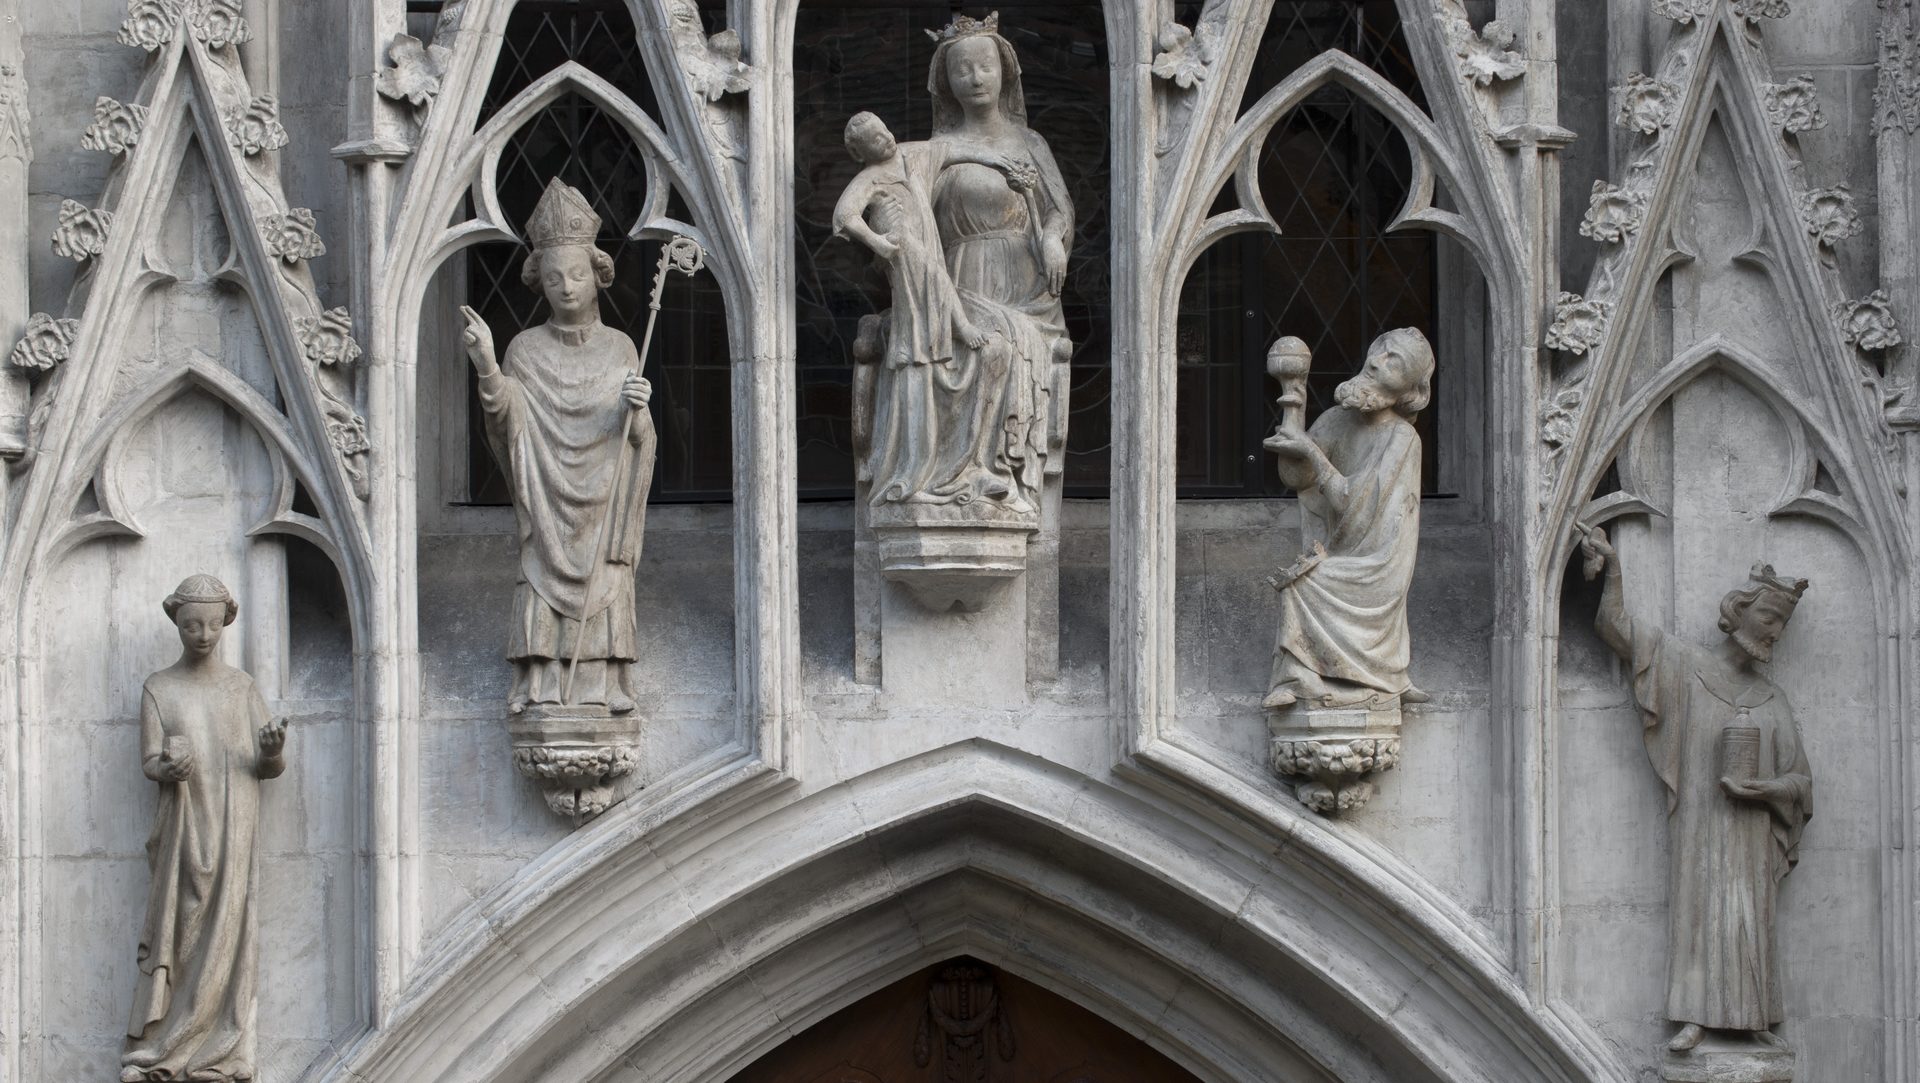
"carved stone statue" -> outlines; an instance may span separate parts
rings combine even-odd
[[[611,799],[610,781],[632,769],[631,738],[638,732],[631,669],[637,656],[634,587],[657,441],[647,405],[651,394],[632,338],[599,322],[598,291],[612,282],[613,261],[593,245],[601,221],[579,192],[554,179],[538,204],[526,229],[532,248],[521,277],[542,290],[552,312],[546,324],[518,333],[497,364],[490,330],[476,311],[464,307],[466,348],[477,373],[487,438],[508,479],[521,547],[506,653],[515,670],[508,703],[520,769],[548,784],[548,802],[557,812],[583,818],[603,810]]]
[[[938,33],[928,81],[933,101],[933,138],[899,145],[878,117],[861,113],[847,125],[847,148],[864,166],[835,208],[835,229],[869,247],[886,269],[893,296],[887,319],[865,323],[856,354],[864,453],[859,467],[887,576],[907,584],[937,608],[979,601],[965,580],[1011,577],[1023,568],[1026,536],[1039,528],[1046,478],[1061,471],[1071,349],[1060,299],[1073,232],[1073,205],[1046,141],[1027,127],[1018,60],[993,15],[982,21],[962,16]]]
[[[1279,456],[1279,476],[1298,493],[1309,527],[1323,527],[1325,536],[1275,580],[1282,602],[1270,689],[1263,705],[1269,712],[1274,769],[1304,779],[1298,790],[1303,802],[1322,811],[1355,807],[1372,795],[1368,776],[1398,763],[1400,706],[1428,698],[1408,681],[1410,645],[1405,606],[1418,548],[1422,447],[1412,420],[1429,401],[1435,355],[1421,331],[1407,327],[1382,334],[1372,343],[1361,372],[1335,389],[1336,405],[1321,414],[1309,430],[1301,431],[1307,363],[1304,344],[1291,337],[1276,343],[1269,367],[1282,382],[1283,423],[1263,445]]]
[[[194,575],[183,581],[162,603],[184,647],[178,661],[145,680],[141,706],[141,751],[143,772],[161,786],[154,824],[147,846],[151,883],[138,949],[139,974],[123,1057],[122,1083],[169,1080],[245,1081],[254,1078],[256,939],[252,896],[261,781],[283,774],[286,723],[272,721],[252,677],[215,657],[216,644],[239,610],[227,587],[210,575]]]
[[[1787,697],[1761,671],[1790,620],[1808,581],[1781,579],[1767,564],[1753,567],[1747,587],[1730,591],[1720,603],[1719,628],[1727,637],[1713,648],[1675,640],[1658,627],[1627,615],[1621,568],[1603,530],[1590,527],[1581,540],[1587,578],[1606,570],[1596,627],[1603,641],[1630,665],[1634,697],[1641,709],[1647,753],[1668,794],[1670,907],[1667,1017],[1682,1026],[1666,1047],[1675,1060],[1686,1061],[1708,1053],[1750,1061],[1792,1060],[1784,1042],[1770,1030],[1784,1018],[1774,927],[1777,885],[1796,863],[1798,841],[1812,811],[1812,775]],[[1709,1031],[1739,1033],[1756,1051],[1701,1046]],[[1783,1079],[1756,1062],[1751,1077],[1727,1065],[1707,1079]]]

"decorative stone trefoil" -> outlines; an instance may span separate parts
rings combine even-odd
[[[119,102],[110,97],[103,96],[96,99],[93,111],[93,122],[83,131],[81,145],[86,149],[106,152],[112,155],[121,155],[137,144],[147,119],[148,109],[143,105]]]
[[[1608,243],[1616,243],[1637,232],[1645,213],[1648,203],[1647,195],[1640,190],[1610,184],[1603,180],[1596,180],[1591,191],[1589,207],[1578,228],[1582,236]]]
[[[52,251],[61,256],[82,263],[99,255],[104,251],[113,216],[111,212],[90,208],[72,199],[67,199],[62,202],[58,217],[58,223],[52,238]]]
[[[1847,343],[1864,352],[1878,352],[1899,346],[1903,341],[1886,289],[1876,289],[1863,298],[1837,302],[1831,310],[1842,336]]]
[[[22,336],[9,353],[9,361],[14,367],[37,372],[50,371],[68,359],[78,327],[78,320],[70,318],[57,318],[45,313],[34,313],[30,318]]]

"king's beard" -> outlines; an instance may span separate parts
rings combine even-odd
[[[1360,374],[1336,386],[1334,396],[1337,404],[1362,413],[1371,414],[1391,408],[1394,404],[1394,399],[1377,382],[1366,376]]]

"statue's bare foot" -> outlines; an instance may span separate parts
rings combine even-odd
[[[1668,1052],[1681,1053],[1689,1052],[1699,1045],[1704,1037],[1704,1030],[1701,1025],[1693,1023],[1687,1023],[1681,1029],[1666,1045]]]
[[[1262,708],[1271,709],[1282,709],[1290,707],[1296,703],[1298,697],[1294,688],[1291,684],[1283,684],[1273,688],[1263,701]]]
[[[1400,699],[1403,704],[1423,704],[1431,701],[1431,695],[1414,686],[1410,685],[1401,694]]]
[[[1754,1037],[1762,1044],[1778,1050],[1786,1050],[1790,1048],[1784,1039],[1770,1030],[1754,1031]]]

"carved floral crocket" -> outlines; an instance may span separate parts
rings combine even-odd
[[[218,578],[197,574],[183,581],[162,604],[183,645],[178,662],[146,678],[140,712],[142,769],[161,788],[147,852],[151,881],[138,949],[139,972],[119,1078],[125,1083],[252,1080],[254,1076],[257,941],[252,897],[261,782],[283,774],[286,723],[272,720],[252,677],[220,660],[215,652],[224,630],[237,617],[238,605]]]
[[[1666,1016],[1681,1027],[1666,1047],[1675,1054],[1689,1054],[1710,1030],[1746,1032],[1764,1047],[1785,1047],[1770,1028],[1785,1019],[1774,928],[1778,881],[1793,869],[1802,832],[1812,813],[1811,771],[1787,697],[1762,672],[1808,584],[1779,577],[1768,565],[1755,565],[1746,586],[1727,593],[1720,604],[1718,627],[1726,636],[1716,647],[1700,647],[1667,635],[1658,625],[1628,616],[1620,564],[1603,530],[1585,527],[1581,541],[1587,578],[1606,572],[1596,629],[1607,646],[1628,662],[1649,758],[1667,792],[1669,832],[1669,959]]]
[[[593,245],[601,222],[580,193],[555,179],[547,188],[527,227],[532,250],[523,268],[522,280],[541,289],[552,311],[547,323],[517,334],[497,364],[490,329],[475,310],[464,307],[466,348],[477,372],[487,438],[508,479],[520,540],[519,576],[514,590],[508,656],[515,669],[508,709],[517,716],[531,705],[596,706],[615,716],[634,711],[631,667],[637,657],[634,567],[638,560],[657,442],[647,405],[651,394],[631,337],[600,322],[598,292],[612,282],[613,261]]]
[[[1422,332],[1405,328],[1384,333],[1372,343],[1361,372],[1335,389],[1336,402],[1305,431],[1284,423],[1263,445],[1279,457],[1279,477],[1298,493],[1304,511],[1326,525],[1326,538],[1277,580],[1281,609],[1270,689],[1263,706],[1278,711],[1296,706],[1392,708],[1427,699],[1408,680],[1410,648],[1405,605],[1418,545],[1422,445],[1411,420],[1428,403],[1435,356]]]

